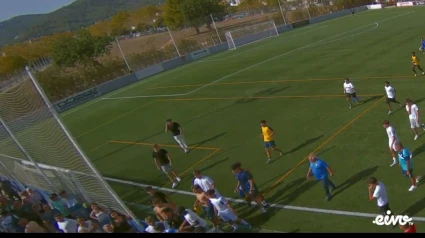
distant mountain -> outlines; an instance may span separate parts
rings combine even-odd
[[[111,17],[120,11],[137,9],[147,5],[157,5],[165,2],[165,0],[78,0],[69,5],[47,14],[26,15],[15,17],[6,21],[0,22],[0,46],[24,41],[29,39],[59,32],[78,29],[79,28],[88,26],[94,23]]]

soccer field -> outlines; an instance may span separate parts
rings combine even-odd
[[[374,225],[372,221],[378,212],[376,202],[368,201],[366,179],[373,175],[386,185],[391,206],[395,213],[417,217],[421,221],[425,221],[425,192],[421,185],[415,192],[408,192],[410,181],[402,176],[399,167],[389,167],[392,161],[388,148],[388,139],[382,124],[383,120],[390,120],[404,145],[414,152],[414,171],[418,176],[425,170],[424,135],[414,142],[406,112],[395,105],[395,113],[388,116],[384,98],[384,82],[389,80],[397,91],[397,98],[403,101],[409,97],[417,103],[420,109],[425,107],[423,88],[425,77],[413,77],[410,58],[412,50],[418,51],[420,38],[424,36],[425,8],[418,7],[369,11],[313,25],[284,33],[279,36],[216,55],[152,77],[85,104],[62,114],[63,120],[86,153],[105,177],[119,179],[110,183],[124,201],[146,205],[146,193],[137,183],[166,187],[176,202],[191,207],[195,198],[189,195],[193,169],[200,169],[215,180],[219,190],[224,196],[237,198],[233,191],[237,182],[230,170],[230,165],[237,161],[252,172],[261,191],[266,192],[266,199],[275,205],[266,218],[256,209],[252,210],[241,204],[237,206],[239,215],[257,227],[266,230],[289,232],[402,232],[398,229],[391,230]],[[331,178],[338,187],[331,202],[326,201],[322,185],[312,179],[308,181],[304,178],[308,170],[307,155],[312,152],[317,153],[335,171],[335,176]],[[154,165],[151,146],[156,143],[160,144],[170,152],[175,168],[184,180],[172,191],[166,177]],[[271,164],[267,164],[258,122],[263,119],[275,130],[277,146],[285,151],[285,155]],[[179,122],[185,131],[186,140],[193,148],[189,154],[183,154],[169,134],[164,134],[164,122],[169,118]],[[342,85],[344,76],[352,80],[363,103],[350,110],[344,97]],[[416,52],[420,59],[425,62],[425,55]],[[117,180],[132,181],[124,183]]]

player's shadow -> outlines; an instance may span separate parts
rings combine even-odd
[[[333,196],[337,196],[337,195],[342,193],[358,182],[366,180],[368,178],[377,171],[378,167],[379,166],[376,166],[369,168],[359,172],[353,175],[342,183],[343,184],[334,184],[338,187],[337,188],[333,194]]]
[[[198,147],[200,147],[205,144],[223,136],[227,134],[227,132],[223,132],[223,133],[218,134],[214,136],[199,142],[191,144],[190,146],[191,146],[195,147],[190,149],[193,150],[197,148]]]
[[[413,154],[415,157],[420,154],[424,152],[425,152],[425,144],[422,144],[413,151]]]
[[[370,97],[365,100],[361,101],[364,105],[365,104],[374,100],[382,98],[382,96],[372,96],[374,97]]]
[[[407,208],[400,214],[405,215],[406,215],[410,217],[414,216],[418,213],[422,211],[425,207],[425,197],[422,198],[422,199],[416,202]],[[398,213],[396,212],[395,212],[396,214]]]
[[[296,147],[292,149],[286,153],[285,152],[284,156],[298,151],[299,150],[315,142],[323,137],[323,135],[320,135],[320,136],[308,139],[309,140],[306,140],[302,143]]]
[[[289,85],[288,87],[284,87],[279,89],[273,88],[269,88],[265,90],[258,92],[250,96],[245,97],[240,99],[235,102],[235,104],[248,103],[261,99],[260,97],[264,97],[267,96],[272,95],[290,88]]]
[[[332,146],[328,148],[320,151],[317,153],[316,152],[316,156],[320,156],[331,150],[335,148],[335,146]]]
[[[278,202],[285,205],[290,204],[298,197],[318,183],[319,182],[313,179],[307,180],[305,179],[307,178],[300,178],[290,182],[283,188],[276,191],[274,195],[268,199],[271,202],[276,203]],[[286,194],[288,195],[284,195],[282,198],[282,194]]]

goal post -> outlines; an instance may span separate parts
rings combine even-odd
[[[253,25],[235,29],[226,32],[225,35],[229,50],[234,50],[238,47],[252,43],[258,41],[279,35],[277,28],[274,21],[268,21]]]

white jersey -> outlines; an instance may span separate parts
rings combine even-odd
[[[228,209],[229,211],[228,202],[225,198],[221,196],[217,196],[216,198],[210,198],[211,204],[214,206],[218,213],[227,211]]]
[[[343,84],[344,90],[345,93],[349,93],[350,94],[355,93],[355,89],[353,84],[350,82],[349,83],[345,83]]]
[[[395,98],[395,89],[391,86],[385,86],[385,90],[387,95],[387,99],[388,98],[392,99]]]
[[[377,199],[377,204],[379,207],[383,207],[384,206],[388,203],[388,199],[386,189],[384,185],[380,182],[378,182],[378,184],[375,188],[373,195],[373,197]]]
[[[398,137],[395,130],[392,126],[388,126],[390,127],[386,128],[386,130],[389,140],[390,143],[395,142],[393,143],[398,142]],[[395,138],[395,141],[393,141],[393,138]]]
[[[416,104],[412,104],[410,108],[410,114],[409,111],[409,107],[410,106],[406,105],[406,110],[409,114],[409,119],[410,119],[416,120],[417,119],[417,115],[419,110]]]
[[[200,217],[195,213],[190,210],[186,209],[187,214],[184,217],[187,222],[192,226],[197,227],[197,226],[206,227],[207,225],[206,221]]]

